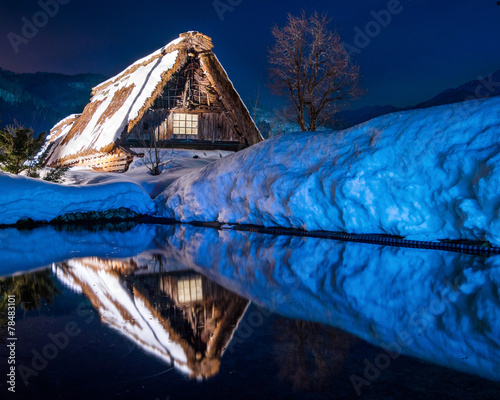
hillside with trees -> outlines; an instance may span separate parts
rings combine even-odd
[[[89,99],[92,88],[107,78],[103,75],[93,74],[80,74],[71,76],[57,73],[47,73],[43,72],[33,73],[16,73],[0,68],[0,118],[4,126],[14,124],[32,128],[37,134],[43,131],[47,132],[60,120],[68,115],[82,112]]]

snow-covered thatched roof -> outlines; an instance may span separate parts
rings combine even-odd
[[[202,67],[213,85],[222,96],[229,109],[234,111],[235,125],[240,126],[251,144],[259,142],[262,138],[247,110],[219,62],[211,50],[213,46],[210,38],[198,32],[188,32],[183,34],[157,51],[137,61],[115,76],[93,88],[91,100],[80,116],[63,119],[52,130],[48,140],[54,143],[47,163],[51,165],[84,156],[109,153],[118,148],[123,134],[129,132],[140,120],[145,113],[152,105],[174,73],[185,64],[189,53],[199,54]]]

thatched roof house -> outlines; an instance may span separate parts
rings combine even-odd
[[[104,170],[125,170],[132,158],[131,152],[126,149],[131,146],[139,147],[154,142],[165,147],[200,148],[222,148],[237,150],[261,141],[262,137],[243,102],[234,88],[225,71],[212,51],[213,45],[210,38],[198,32],[187,32],[152,54],[137,61],[119,74],[95,87],[92,92],[93,97],[81,115],[73,115],[59,122],[52,130],[48,140],[51,145],[47,165],[85,165]]]

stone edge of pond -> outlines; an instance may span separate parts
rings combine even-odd
[[[252,231],[276,235],[285,235],[311,237],[351,242],[368,243],[373,244],[423,249],[442,250],[471,254],[482,254],[487,255],[500,254],[500,247],[494,247],[488,242],[465,240],[453,240],[445,239],[434,242],[426,241],[408,240],[403,237],[384,234],[353,234],[342,232],[318,231],[307,231],[279,228],[271,228],[257,229],[254,227],[248,227],[242,226],[234,229]]]

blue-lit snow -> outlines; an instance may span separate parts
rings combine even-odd
[[[14,223],[21,219],[48,220],[68,213],[128,208],[141,214],[155,214],[174,218],[180,221],[213,221],[366,234],[383,233],[421,240],[456,239],[488,240],[495,245],[500,245],[500,97],[386,115],[347,130],[338,132],[292,133],[278,136],[226,157],[226,152],[165,151],[165,166],[161,175],[152,178],[141,159],[136,160],[126,174],[106,174],[89,171],[69,171],[67,180],[71,187],[0,173],[0,224]]]
[[[149,214],[154,213],[154,204],[147,192],[137,185],[130,182],[119,182],[104,184],[73,186],[67,186],[22,176],[4,173],[0,173],[0,224],[13,224],[22,219],[31,219],[37,221],[49,221],[59,216],[71,213],[97,211],[103,212],[121,208],[127,208],[139,214]]]
[[[278,136],[218,161],[179,179],[166,189],[156,200],[161,214],[182,221],[213,221],[299,228],[310,230],[342,231],[359,234],[384,233],[420,240],[455,239],[487,240],[500,246],[500,97],[385,115],[344,131],[337,132],[291,133]]]
[[[70,213],[94,211],[104,211],[122,208],[127,208],[140,214],[155,214],[155,206],[151,198],[159,194],[169,185],[181,176],[200,168],[231,153],[227,151],[212,151],[178,150],[169,149],[160,151],[160,156],[162,164],[162,173],[156,176],[152,176],[146,166],[143,158],[136,158],[126,173],[106,173],[83,169],[73,169],[65,173],[65,183],[60,185],[40,180],[0,172],[0,224],[12,224],[20,220],[30,218],[36,221],[50,221],[58,216]]]

